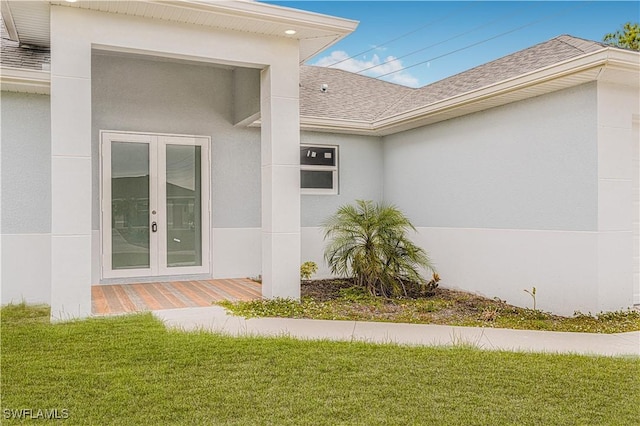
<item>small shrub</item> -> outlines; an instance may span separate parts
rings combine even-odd
[[[338,276],[353,277],[356,284],[367,289],[372,296],[380,295],[385,297],[407,295],[407,286],[420,288],[426,284],[420,273],[420,269],[434,270],[425,251],[411,242],[406,233],[415,228],[404,214],[394,206],[358,200],[355,205],[347,205],[340,207],[336,213],[324,222],[325,239],[330,240],[325,250],[325,258],[332,272]],[[438,285],[436,280],[431,286]]]
[[[312,275],[316,273],[318,269],[318,267],[316,263],[311,261],[307,261],[302,264],[300,268],[300,275],[302,280],[307,280],[311,279]]]

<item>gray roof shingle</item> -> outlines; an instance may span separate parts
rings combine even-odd
[[[3,20],[0,19],[1,34],[0,45],[0,65],[6,67],[19,68],[33,70],[43,70],[43,65],[46,70],[50,62],[50,51],[48,48],[28,47],[20,46],[19,42],[14,41],[10,39]]]
[[[388,106],[410,93],[413,89],[360,75],[339,69],[310,66],[302,66],[300,70],[300,94],[301,116],[355,120],[370,122],[383,113]],[[327,92],[322,92],[320,87],[324,84],[328,84]]]
[[[424,106],[458,95],[531,72],[585,54],[601,50],[608,46],[601,43],[581,39],[567,35],[562,35],[552,39],[452,76],[414,90],[410,95],[403,98],[388,109],[381,115],[375,118],[383,118]]]

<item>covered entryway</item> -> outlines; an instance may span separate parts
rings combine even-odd
[[[144,0],[109,2],[3,2],[3,14],[22,43],[51,49],[50,72],[38,73],[39,85],[50,91],[50,218],[43,258],[52,319],[65,319],[91,315],[91,286],[110,274],[138,270],[144,276],[173,275],[171,268],[203,268],[210,277],[249,276],[247,269],[261,269],[264,297],[299,297],[300,233],[300,178],[298,154],[300,139],[299,64],[353,31],[358,22],[255,2],[207,2],[197,1],[161,2]],[[123,218],[126,208],[110,218],[109,226],[103,228],[101,207],[101,194],[100,155],[97,142],[100,129],[154,132],[158,134],[198,134],[226,141],[229,151],[214,151],[214,156],[225,162],[218,152],[231,153],[226,165],[251,174],[251,198],[259,208],[229,208],[208,213],[211,223],[195,229],[196,203],[180,204],[195,191],[188,186],[175,187],[174,205],[163,213],[159,204],[150,225]],[[120,84],[106,88],[97,74],[104,55],[132,59],[129,63],[114,60],[109,72]],[[250,257],[255,265],[235,264],[225,269],[206,250],[220,255],[235,250],[227,259]],[[163,64],[153,75],[133,73],[129,65],[143,69],[138,59]],[[240,236],[248,235],[258,254],[244,257]],[[231,175],[221,168],[208,165],[214,184]],[[149,209],[153,211],[151,192],[169,182],[149,177]],[[186,233],[181,236],[170,234],[171,213]],[[163,73],[174,64],[188,64],[190,72]],[[117,242],[128,256],[115,256],[113,230],[122,238]],[[108,227],[112,246],[106,251],[102,240]],[[120,95],[120,102],[110,102],[103,89]],[[230,194],[236,187],[245,190],[250,187],[231,184],[223,186]],[[242,205],[243,192],[227,198]],[[252,158],[235,154],[254,150],[260,154]],[[221,191],[211,191],[214,207]],[[244,211],[255,212],[255,216],[241,216]]]

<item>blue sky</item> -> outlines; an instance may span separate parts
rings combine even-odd
[[[640,1],[497,1],[493,2],[437,1],[265,1],[278,5],[357,20],[361,22],[354,33],[307,62],[312,65],[332,66],[355,72],[377,65],[384,64],[361,72],[363,74],[414,87],[419,87],[563,34],[567,34],[600,42],[605,33],[617,31],[626,21],[638,22],[640,18]],[[391,43],[385,43],[410,32],[410,34]]]

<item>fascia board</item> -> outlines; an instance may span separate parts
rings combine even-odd
[[[268,4],[250,1],[159,0],[142,0],[138,3],[145,3],[152,9],[173,9],[179,11],[189,11],[202,16],[212,15],[239,20],[245,23],[241,31],[248,31],[275,37],[280,37],[298,40],[300,44],[300,63],[335,44],[355,30],[358,25],[358,21]],[[86,2],[67,3],[61,0],[48,2],[55,5],[92,10],[100,10],[100,3]],[[150,17],[157,19],[163,19],[146,10],[135,16]],[[293,29],[298,32],[293,35],[284,35],[285,29]],[[227,29],[235,30],[239,29],[231,27]]]
[[[362,121],[352,120],[346,120],[318,117],[305,116],[301,115],[300,118],[300,129],[304,131],[332,132],[373,136],[377,135],[373,129],[371,123]],[[260,118],[247,125],[247,127],[260,128],[262,123]]]
[[[0,85],[2,89],[8,91],[45,94],[50,94],[50,72],[46,71],[28,70],[9,67],[0,67]]]
[[[637,89],[640,87],[640,53],[628,51],[620,51],[616,49],[611,52],[607,61],[606,66],[598,77],[598,81],[606,81],[631,87]]]
[[[312,34],[308,37],[326,36],[328,32],[346,35],[354,31],[358,24],[358,21],[294,9],[252,1],[221,1],[175,0],[143,0],[139,2],[157,6],[191,10],[196,12],[211,13],[245,19],[256,22],[256,30],[265,22],[295,26],[311,30],[316,30],[317,34]],[[70,3],[60,0],[49,2],[54,5],[90,9],[95,9],[91,2],[83,3]]]
[[[349,120],[326,118],[321,117],[305,116],[301,115],[300,120],[300,126],[301,130],[312,131],[333,132],[354,134],[367,135],[378,135],[370,122],[354,120]]]
[[[226,13],[237,16],[241,16],[274,22],[302,26],[311,29],[317,29],[327,31],[336,31],[348,33],[354,31],[358,24],[358,21],[284,7],[258,2],[240,1],[232,2],[185,1],[149,1],[149,3],[170,4],[174,4],[180,7],[190,7],[204,10],[215,11],[219,13]]]

